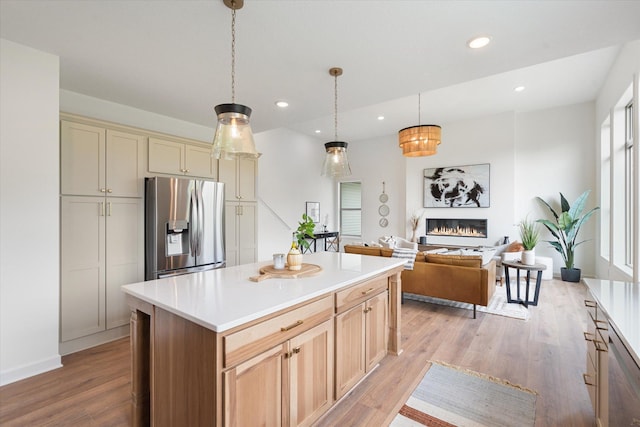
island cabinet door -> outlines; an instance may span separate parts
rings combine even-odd
[[[361,303],[353,308],[335,317],[336,327],[336,358],[335,362],[336,368],[336,399],[340,398],[354,386],[365,374],[365,304]]]
[[[309,330],[290,340],[286,357],[289,363],[289,406],[288,411],[289,420],[283,419],[283,426],[309,426],[331,407],[333,400],[333,359],[334,337],[332,319],[327,321]]]
[[[366,345],[366,370],[369,371],[384,358],[387,352],[388,336],[388,292],[384,292],[367,301],[365,305],[366,327],[365,339]]]
[[[224,426],[229,427],[259,426],[268,427],[282,425],[283,364],[285,352],[285,345],[283,344],[264,352],[253,358],[223,373],[224,399]]]

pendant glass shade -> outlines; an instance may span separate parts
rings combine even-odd
[[[248,107],[243,105],[231,103],[232,104],[220,104],[215,107],[218,120],[217,126],[213,142],[213,154],[216,159],[258,158],[261,154],[256,151],[255,144],[249,121],[252,110]]]
[[[351,175],[351,171],[347,157],[347,150],[348,142],[335,141],[331,142],[325,143],[326,154],[322,169],[322,176],[338,177]]]
[[[405,128],[399,131],[399,145],[402,149],[404,156],[409,157],[428,156],[436,154],[437,150],[437,146],[441,143],[441,127],[437,125],[421,125]]]

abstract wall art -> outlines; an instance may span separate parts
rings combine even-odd
[[[443,167],[424,169],[424,208],[445,207],[453,208],[466,207],[490,207],[490,201],[490,164]]]

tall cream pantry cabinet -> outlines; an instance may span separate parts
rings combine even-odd
[[[129,312],[120,285],[144,280],[144,209],[145,137],[111,128],[89,121],[63,119],[60,126],[61,180],[61,309],[60,353],[65,354],[128,334]]]
[[[225,241],[226,265],[231,266],[255,262],[257,258],[257,201],[256,190],[257,160],[240,158],[232,160],[219,160],[218,170],[219,174],[219,181],[225,183]]]

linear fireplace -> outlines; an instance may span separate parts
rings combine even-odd
[[[426,218],[426,234],[432,236],[443,236],[464,237],[487,238],[487,219],[444,219],[442,218],[438,219]]]

